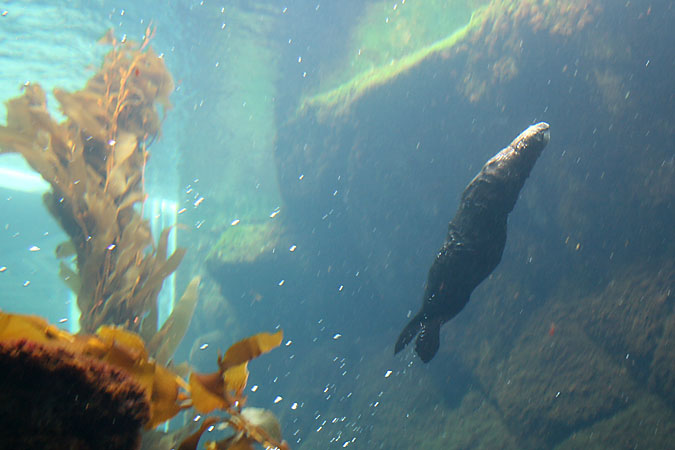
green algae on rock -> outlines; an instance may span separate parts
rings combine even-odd
[[[423,43],[418,47],[409,43],[403,48],[405,52],[400,51],[400,47],[392,46],[388,41],[380,42],[376,41],[371,44],[373,48],[371,52],[377,55],[370,62],[365,64],[352,62],[348,75],[338,78],[348,78],[337,86],[307,97],[302,100],[298,112],[300,114],[309,109],[317,108],[319,117],[330,113],[340,115],[346,112],[351,104],[372,88],[386,84],[400,74],[415,66],[429,56],[445,51],[463,40],[471,30],[482,23],[484,8],[479,8],[471,14],[464,5],[464,10],[452,17],[456,20],[456,16],[468,18],[468,23],[455,29],[451,28],[451,32],[432,41]],[[409,28],[408,34],[416,34],[425,31],[425,24],[411,23],[405,28]],[[363,29],[371,26],[369,21],[365,21],[361,29],[357,29],[356,33],[371,36],[376,33],[369,30],[367,35]],[[362,49],[358,49],[357,56],[361,56]],[[422,9],[430,7],[426,5],[417,7]]]

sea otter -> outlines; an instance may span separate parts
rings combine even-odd
[[[423,362],[429,362],[438,351],[440,327],[458,314],[468,302],[472,292],[499,264],[505,247],[507,228],[507,217],[514,207],[520,191],[536,161],[549,140],[549,124],[541,122],[526,129],[509,145],[490,159],[463,192],[460,205],[454,217],[449,224],[446,241],[438,252],[429,272],[421,308],[402,331],[395,345],[395,353],[399,352],[417,335],[415,350]]]

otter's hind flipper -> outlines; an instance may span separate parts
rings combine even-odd
[[[406,326],[400,334],[396,343],[395,348],[395,354],[399,353],[404,348],[408,345],[417,334],[422,327],[422,317],[421,312],[411,319],[411,320]]]
[[[426,363],[432,360],[439,348],[440,340],[440,331],[441,321],[437,319],[435,320],[430,320],[423,323],[421,331],[416,340],[415,351],[423,362]]]
[[[424,363],[426,363],[433,359],[439,348],[440,338],[440,328],[442,321],[438,318],[428,320],[421,311],[408,323],[399,336],[395,346],[395,355],[405,348],[416,335],[418,335],[416,340],[415,351]]]

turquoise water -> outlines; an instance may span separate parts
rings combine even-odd
[[[272,409],[291,448],[432,448],[666,448],[675,430],[675,334],[673,209],[675,166],[671,32],[675,14],[670,1],[636,1],[618,5],[607,0],[526,1],[488,2],[421,3],[412,1],[201,2],[18,1],[0,3],[0,101],[19,96],[26,81],[75,92],[95,73],[109,48],[96,43],[112,27],[117,38],[140,41],[149,26],[157,28],[151,43],[173,76],[176,85],[146,168],[147,217],[158,229],[175,225],[172,240],[189,250],[173,278],[165,283],[161,301],[168,310],[195,274],[203,277],[199,303],[189,330],[174,358],[202,371],[214,371],[217,354],[237,340],[260,331],[285,330],[281,347],[251,363],[247,405]],[[462,192],[483,164],[530,124],[540,121],[551,123],[551,141],[534,168],[509,219],[506,248],[500,265],[474,292],[466,308],[442,328],[439,355],[424,365],[410,348],[394,356],[396,336],[419,307],[429,267],[443,241]],[[45,186],[15,155],[0,155],[0,310],[40,316],[75,332],[78,326],[73,296],[59,277],[55,248],[68,238],[41,202]],[[440,43],[469,22],[469,10],[483,11],[454,47]],[[170,422],[173,430],[196,417],[189,411]],[[48,93],[49,112],[62,119],[56,100]],[[213,431],[204,440],[223,436]]]

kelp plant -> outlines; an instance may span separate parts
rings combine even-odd
[[[71,248],[76,255],[76,273],[67,264],[61,263],[61,276],[77,295],[77,303],[81,312],[80,325],[83,331],[92,333],[102,324],[116,324],[141,333],[148,343],[157,330],[157,297],[163,282],[177,267],[184,255],[184,248],[167,255],[167,240],[169,229],[163,231],[156,246],[147,222],[136,206],[145,201],[144,172],[149,154],[147,148],[160,131],[161,121],[155,104],[170,108],[169,97],[175,84],[163,61],[148,45],[153,32],[148,28],[142,43],[118,42],[110,31],[102,41],[113,46],[100,69],[82,90],[71,93],[55,88],[54,95],[67,119],[59,124],[47,111],[45,91],[36,83],[25,84],[24,95],[7,102],[7,126],[0,126],[0,152],[19,152],[26,160],[53,188],[43,199],[48,209],[59,222],[71,239],[60,248]]]
[[[153,32],[148,28],[142,44],[116,41],[111,31],[103,40],[112,46],[101,68],[82,90],[70,94],[55,88],[54,93],[67,119],[59,124],[48,113],[45,92],[36,84],[25,84],[23,95],[8,102],[7,126],[0,126],[0,152],[18,152],[53,188],[44,198],[45,205],[71,238],[58,248],[57,255],[70,247],[76,255],[77,272],[62,263],[62,277],[77,294],[82,334],[71,335],[38,317],[0,313],[0,406],[7,408],[0,415],[0,434],[9,429],[18,448],[39,444],[40,448],[139,448],[141,425],[148,431],[190,407],[203,415],[218,410],[228,413],[223,417],[209,417],[200,429],[181,443],[180,450],[196,449],[203,432],[217,425],[234,428],[236,433],[222,441],[207,443],[208,449],[252,449],[255,442],[282,449],[289,448],[281,438],[279,423],[270,411],[246,407],[243,393],[248,377],[248,361],[280,345],[283,332],[258,334],[234,344],[218,361],[218,371],[211,374],[191,373],[188,383],[166,366],[186,331],[196,305],[200,278],[195,276],[160,331],[157,322],[157,297],[164,280],[176,269],[185,254],[182,248],[167,256],[168,229],[163,231],[155,246],[148,223],[137,208],[145,200],[144,171],[149,154],[147,148],[159,132],[161,122],[155,103],[167,109],[174,84],[164,62],[148,45]],[[45,380],[43,385],[62,387],[55,392],[49,389],[36,390],[34,380]],[[19,423],[11,420],[18,410],[30,418]]]

